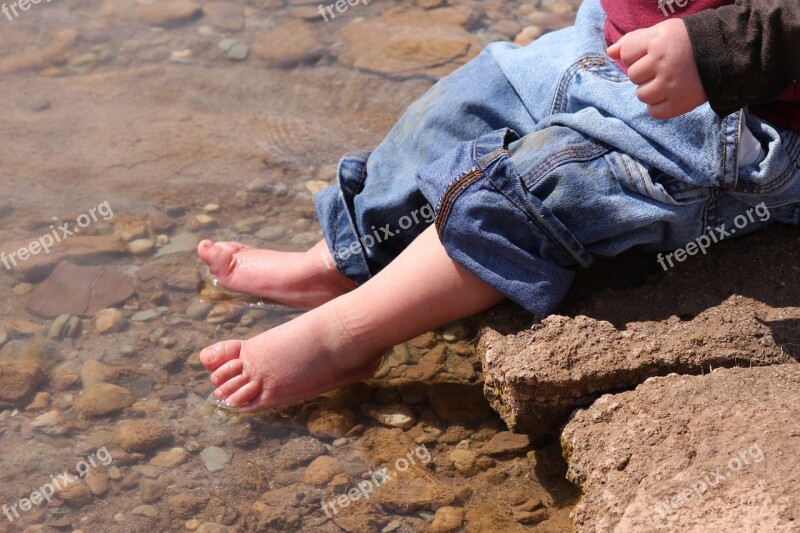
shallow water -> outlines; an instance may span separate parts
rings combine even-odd
[[[472,342],[477,330],[471,321],[451,325],[395,348],[370,382],[267,414],[236,417],[207,402],[212,387],[196,356],[200,348],[223,338],[247,338],[300,314],[294,310],[235,297],[210,284],[193,252],[198,239],[237,240],[255,246],[303,251],[320,238],[311,194],[333,180],[337,158],[347,151],[375,146],[408,104],[488,42],[538,34],[568,23],[575,7],[565,2],[452,2],[444,9],[436,1],[356,3],[326,23],[313,2],[208,2],[58,1],[0,16],[0,85],[4,101],[0,133],[0,268],[0,507],[0,530],[114,532],[167,531],[421,531],[433,520],[438,531],[562,531],[571,529],[568,515],[578,493],[564,479],[559,447],[552,443],[527,444],[511,438],[482,395],[480,365]],[[393,478],[374,477],[384,467]]]

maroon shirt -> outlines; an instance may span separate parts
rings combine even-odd
[[[739,13],[739,19],[746,19],[750,30],[761,21],[777,17],[761,16],[751,16],[759,7],[758,0],[652,0],[600,0],[606,13],[605,36],[609,46],[631,31],[652,26],[670,18],[681,18],[735,4],[750,12],[746,18]],[[731,101],[736,99],[730,94],[720,94],[732,92],[719,87],[720,74],[716,58],[709,59],[703,43],[717,38],[716,31],[713,35],[709,30],[718,28],[708,26],[709,13],[702,13],[695,24],[690,17],[686,22],[701,77],[712,107],[717,113],[724,115],[736,110]],[[740,107],[750,104],[751,111],[780,126],[800,133],[800,84],[790,85],[785,84],[776,90],[771,86],[773,98],[765,99],[751,98],[737,102]],[[774,27],[755,27],[756,32],[764,35],[766,41]],[[763,2],[768,9],[782,9],[781,0]],[[743,35],[723,35],[722,41],[741,40]],[[761,65],[752,65],[750,76],[757,77],[760,73]],[[796,11],[797,0],[786,0],[786,4]],[[725,29],[736,30],[736,25],[732,24]],[[794,65],[785,65],[788,73]],[[734,20],[730,13],[725,13],[729,20]],[[786,24],[798,24],[795,19]],[[737,80],[741,85],[744,80]]]

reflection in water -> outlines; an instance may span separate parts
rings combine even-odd
[[[30,257],[0,272],[4,295],[0,315],[0,531],[246,531],[421,531],[432,522],[434,531],[569,531],[568,515],[577,493],[565,480],[559,446],[509,435],[482,395],[480,366],[471,341],[476,332],[472,322],[456,324],[394,348],[372,381],[321,397],[253,416],[240,416],[208,403],[212,387],[196,353],[216,339],[249,337],[292,318],[298,311],[226,292],[206,278],[193,252],[199,239],[234,240],[261,247],[302,251],[320,239],[311,194],[333,182],[337,160],[345,151],[373,147],[411,101],[494,39],[527,42],[572,20],[575,5],[564,1],[512,2],[429,1],[368,3],[321,17],[317,5],[297,2],[89,1],[63,0],[0,16],[0,68],[3,102],[0,124],[0,250],[8,256],[24,248]],[[113,217],[99,217],[70,237],[34,254],[30,244],[59,224],[75,221],[89,206],[113,205]],[[378,469],[391,469],[421,445],[431,454],[361,498],[351,491]],[[46,498],[39,489],[101,449],[109,457],[56,487]],[[325,513],[323,502],[337,502],[337,513]]]

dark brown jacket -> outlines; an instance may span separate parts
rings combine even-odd
[[[800,131],[800,36],[800,0],[737,0],[730,5],[704,11],[684,17],[702,82],[712,108],[721,117],[748,105],[769,120],[779,121],[780,125]],[[788,111],[792,116],[784,116]]]

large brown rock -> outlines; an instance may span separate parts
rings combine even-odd
[[[513,432],[538,433],[556,430],[576,407],[587,405],[603,393],[633,388],[649,377],[673,373],[700,374],[719,367],[756,366],[784,363],[792,360],[773,336],[769,325],[753,313],[753,302],[745,298],[733,296],[720,305],[702,312],[689,321],[682,321],[676,316],[660,322],[631,322],[621,331],[609,322],[578,315],[573,318],[553,315],[526,328],[519,328],[520,315],[505,307],[493,311],[482,331],[479,350],[485,372],[485,395]]]
[[[379,17],[353,20],[341,30],[341,36],[348,45],[347,54],[341,59],[357,68],[389,75],[406,77],[426,75],[436,78],[443,76],[477,55],[481,48],[479,43],[464,27],[470,23],[470,14],[459,8],[444,8],[431,11],[417,10],[392,10]]]
[[[27,303],[27,309],[32,313],[46,317],[56,317],[63,314],[87,316],[92,315],[102,309],[112,307],[128,299],[135,291],[134,287],[123,274],[101,267],[85,267],[66,262],[60,262],[47,279],[36,287],[29,297]]]
[[[561,441],[569,464],[568,478],[582,488],[584,495],[572,515],[578,531],[594,532],[613,531],[795,531],[800,517],[800,423],[800,365],[794,363],[760,368],[719,369],[705,376],[674,376],[652,378],[632,391],[600,397],[590,408],[576,412],[562,433]]]

